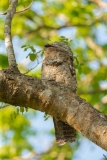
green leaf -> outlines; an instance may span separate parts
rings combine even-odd
[[[26,51],[30,48],[27,47],[23,49],[25,50],[23,51]]]
[[[51,115],[49,115],[46,113],[45,112],[44,117],[45,122],[50,116]]]
[[[36,51],[33,46],[28,47],[33,51],[31,52],[36,52]]]
[[[0,54],[0,67],[3,68],[7,68],[8,66],[8,59],[6,55]]]
[[[31,61],[35,61],[37,57],[37,54],[31,53],[29,55]]]
[[[23,48],[27,47],[27,45],[22,45],[21,48]]]

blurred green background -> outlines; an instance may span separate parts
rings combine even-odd
[[[40,78],[41,74],[41,67],[43,55],[42,53],[37,53],[39,50],[43,50],[44,44],[60,40],[60,36],[63,36],[73,41],[70,46],[74,54],[77,58],[79,62],[78,67],[76,70],[78,86],[77,93],[80,96],[85,99],[97,109],[107,115],[107,1],[81,0],[35,0],[30,9],[22,13],[16,14],[13,20],[12,25],[12,31],[13,41],[17,63],[19,68],[22,73],[25,73],[31,69],[32,70],[26,74]],[[86,140],[84,143],[84,138],[77,132],[77,141],[72,144],[67,144],[62,147],[57,146],[54,136],[54,132],[52,120],[50,117],[47,121],[44,121],[43,114],[30,109],[26,113],[25,109],[23,115],[18,111],[20,110],[18,106],[16,107],[4,104],[1,101],[0,106],[0,160],[6,160],[10,159],[17,160],[23,160],[21,159],[31,160],[88,160],[88,158],[93,160],[95,159],[99,160],[103,159],[103,154],[102,149],[95,149],[97,147]],[[7,68],[8,64],[4,41],[4,27],[5,15],[0,15],[0,69]],[[18,3],[17,11],[23,10],[25,8],[32,2],[28,0],[19,0]],[[0,12],[6,11],[8,7],[8,0],[0,1]],[[35,51],[30,48],[26,49],[21,48],[22,45],[33,46],[36,51],[36,56],[33,55]],[[84,149],[87,151],[88,145],[92,148],[93,146],[95,150],[91,149],[85,156],[84,153]],[[100,154],[100,156],[96,158],[97,154]],[[94,157],[90,157],[91,153]],[[96,151],[95,154],[92,152]]]

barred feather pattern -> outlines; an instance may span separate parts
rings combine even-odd
[[[42,67],[42,78],[49,80],[53,80],[54,81],[59,82],[64,85],[70,88],[72,92],[76,93],[77,83],[76,78],[76,74],[73,62],[73,54],[69,46],[63,42],[56,42],[52,44],[46,44],[45,47],[44,57]],[[53,118],[55,130],[56,140],[59,145],[63,145],[67,142],[71,142],[75,141],[76,137],[76,130],[72,127],[67,124],[68,123],[63,122],[57,118]]]

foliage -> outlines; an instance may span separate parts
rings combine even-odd
[[[21,116],[23,115],[17,113],[16,108],[11,106],[8,106],[8,108],[6,107],[0,110],[0,134],[1,140],[0,155],[0,159],[10,159],[16,156],[17,155],[21,155],[23,150],[27,150],[30,151],[34,148],[32,146],[27,139],[29,137],[36,134],[36,132],[35,131],[30,129],[30,123],[28,119],[24,116]],[[2,110],[2,113],[1,111]]]
[[[31,45],[24,45],[20,47],[25,49],[23,50],[26,51],[29,49],[31,50],[29,54],[28,54],[26,58],[29,57],[30,57],[30,60],[33,61],[40,59],[39,58],[39,53],[41,57],[42,55],[43,57],[43,51],[41,50],[37,52],[35,48]]]
[[[44,153],[43,153],[42,157],[39,157],[41,158],[37,160],[73,160],[71,158],[73,154],[73,150],[71,146],[69,145],[71,144],[66,144],[66,145],[62,147],[63,146],[58,146],[54,144],[52,147],[53,148],[48,149],[50,150],[48,151]]]
[[[60,41],[65,43],[70,46],[72,41],[73,40],[70,40],[64,36],[60,36],[58,41]]]
[[[44,115],[44,119],[45,121],[51,116],[45,113]]]
[[[58,41],[58,40],[63,41],[70,45],[74,54],[75,66],[77,70],[78,91],[77,92],[81,97],[85,99],[90,103],[96,108],[106,114],[107,114],[107,78],[106,74],[107,70],[107,43],[106,45],[107,37],[107,10],[98,5],[92,1],[85,0],[79,1],[81,0],[56,0],[58,1],[50,0],[52,1],[46,0],[35,0],[31,8],[24,13],[16,14],[13,20],[12,25],[12,32],[13,38],[18,37],[23,40],[23,43],[28,45],[23,46],[24,50],[29,51],[28,56],[32,62],[29,64],[33,64],[38,58],[37,52],[35,48],[43,48],[44,44],[52,40],[51,42]],[[8,64],[6,57],[1,50],[0,57],[0,68],[7,68]],[[0,39],[4,41],[4,35],[3,31],[5,16],[0,16]],[[29,5],[29,0],[19,0],[17,10],[18,11]],[[6,11],[8,7],[8,0],[0,2],[0,6],[1,12]],[[53,156],[53,160],[62,153],[61,148],[53,146],[53,151],[55,150],[55,158]],[[19,155],[26,146],[22,146],[14,155]],[[69,149],[73,149],[68,147],[71,146],[65,146],[66,154]],[[16,137],[14,144],[22,137]],[[31,75],[36,76],[36,72],[34,69],[33,73],[30,73]],[[46,159],[48,155],[44,154],[43,155],[42,159]],[[9,129],[9,125],[15,125],[11,123],[6,122]],[[14,126],[14,134],[16,134],[17,130]],[[6,113],[10,113],[6,107]],[[5,152],[7,148],[7,144],[4,148]],[[11,149],[15,145],[9,145]],[[17,60],[19,56],[19,52],[16,57]],[[68,159],[71,159],[72,155],[70,155]],[[52,160],[51,156],[47,158]],[[23,68],[19,69],[23,72]],[[22,118],[22,114],[18,116]],[[24,128],[24,131],[27,132],[28,131]],[[4,130],[4,134],[8,132]],[[24,127],[24,122],[21,122]],[[56,153],[59,152],[59,155]],[[17,120],[17,116],[15,120]]]
[[[6,55],[0,54],[0,68],[7,68],[8,66],[8,60]]]

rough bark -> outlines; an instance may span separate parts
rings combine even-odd
[[[76,95],[76,94],[72,93],[70,88],[63,85],[58,82],[51,81],[43,79],[38,79],[24,75],[21,74],[12,70],[13,69],[8,69],[0,71],[0,101],[8,103],[14,105],[29,107],[49,114],[54,117],[58,118],[64,122],[70,124],[68,125],[72,126],[83,135],[99,146],[107,151],[107,116],[104,115],[95,109],[87,102],[83,99]]]
[[[5,31],[4,29],[5,41],[6,49],[8,57],[9,66],[12,66],[17,68],[16,61],[15,57],[14,52],[12,41],[11,34],[11,25],[13,17],[16,11],[16,7],[18,2],[18,0],[13,0],[9,1],[9,8],[7,12],[5,23]]]

